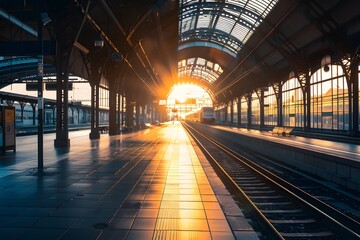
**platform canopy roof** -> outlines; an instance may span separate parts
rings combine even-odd
[[[359,47],[360,31],[360,1],[355,0],[187,0],[23,0],[0,1],[0,52],[13,52],[15,56],[26,56],[36,58],[36,54],[29,53],[28,48],[19,48],[25,42],[38,42],[39,18],[43,23],[43,41],[49,48],[45,59],[47,75],[59,68],[59,58],[69,69],[70,73],[88,80],[92,83],[98,81],[105,87],[110,88],[116,87],[120,92],[125,90],[129,98],[143,97],[145,101],[164,98],[175,83],[196,83],[209,89],[220,103],[228,101],[234,97],[250,92],[261,86],[267,86],[273,82],[286,79],[291,71],[318,67],[322,57],[328,54],[335,56],[358,52]],[[27,79],[26,72],[35,73],[27,68],[36,67],[31,58],[23,69],[17,60],[12,70],[8,59],[0,59],[0,81],[17,81]],[[55,41],[57,47],[56,52],[63,52],[70,48],[68,63],[65,56],[55,57],[50,49]]]

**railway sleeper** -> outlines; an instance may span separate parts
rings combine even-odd
[[[243,177],[232,177],[232,179],[236,181],[239,180],[239,181],[244,180],[245,181],[258,180],[258,178],[256,177],[247,177],[241,176]]]
[[[299,213],[303,213],[303,210],[301,209],[280,209],[278,210],[263,210],[262,213],[267,214],[290,214]]]
[[[276,204],[273,204],[269,205],[257,205],[257,206],[261,211],[272,210],[293,210],[295,209],[293,205],[284,205]]]
[[[305,233],[286,233],[280,232],[283,237],[290,238],[302,238],[306,239],[311,238],[316,238],[323,237],[327,239],[328,240],[327,236],[328,237],[334,236],[334,234],[332,232],[328,231],[323,231],[323,232]]]
[[[240,185],[241,188],[246,187],[252,187],[253,185],[253,187],[257,186],[255,187],[260,186],[265,186],[267,185],[263,182],[259,182],[261,183],[241,183],[241,187]]]
[[[268,186],[257,187],[249,186],[241,186],[241,189],[246,192],[246,191],[251,190],[265,190],[272,189]]]
[[[274,206],[272,205],[277,206],[293,206],[293,203],[289,202],[275,202],[277,203],[271,202],[259,202],[255,204],[258,206]]]
[[[245,194],[250,195],[255,195],[260,194],[258,195],[269,194],[276,193],[276,191],[272,190],[257,191],[255,190],[250,190],[245,192],[247,193]]]
[[[261,200],[276,199],[280,199],[284,197],[280,195],[274,195],[268,196],[270,195],[252,196],[253,195],[249,196],[252,200]]]
[[[312,223],[316,222],[316,220],[311,218],[307,219],[279,219],[281,220],[277,219],[269,219],[270,222],[274,224],[305,224]]]

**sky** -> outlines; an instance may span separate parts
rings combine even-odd
[[[68,97],[69,101],[83,101],[83,104],[90,105],[91,93],[91,89],[89,84],[87,83],[73,83],[73,90],[68,92]],[[37,97],[37,91],[27,91],[26,88],[26,84],[22,83],[17,83],[19,84],[12,84],[6,87],[1,89],[1,91],[14,93]],[[45,89],[44,94],[44,98],[52,99],[56,100],[56,91],[46,91]]]

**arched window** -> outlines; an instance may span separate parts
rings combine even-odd
[[[231,122],[231,109],[232,105],[230,100],[227,105],[227,112],[226,110],[227,114],[227,121],[230,122]]]
[[[252,100],[251,107],[251,124],[260,125],[260,100],[257,94],[257,93],[254,92],[252,95],[252,97],[251,102]]]
[[[223,106],[220,110],[220,121],[224,123],[226,122],[226,114],[225,116],[226,112],[226,106]]]
[[[274,126],[277,125],[278,117],[277,112],[278,114],[277,98],[274,90],[273,87],[269,87],[265,89],[264,94],[264,124],[266,125],[270,125]]]
[[[234,123],[238,123],[238,98],[236,98],[233,102],[233,121]]]
[[[304,110],[303,103],[303,92],[300,84],[297,78],[291,78],[283,84],[282,88],[283,94],[282,92],[283,106],[283,125],[293,127],[303,127]]]
[[[241,107],[241,124],[247,124],[248,122],[247,114],[248,106],[247,100],[245,96],[241,97],[241,103],[240,101]]]
[[[330,65],[328,70],[326,71],[322,68],[317,71],[312,75],[310,80],[311,96],[311,127],[318,129],[341,130],[348,130],[349,115],[348,108],[348,89],[345,75],[341,66],[337,65]]]

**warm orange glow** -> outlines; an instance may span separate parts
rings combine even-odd
[[[168,112],[170,120],[179,119],[183,118],[186,114],[202,107],[208,107],[208,106],[212,107],[213,103],[211,98],[208,92],[204,89],[197,85],[191,84],[177,84],[179,85],[174,85],[169,95],[168,94],[167,104]],[[176,111],[173,110],[176,109]]]

